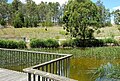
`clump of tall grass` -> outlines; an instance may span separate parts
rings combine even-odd
[[[95,80],[96,81],[116,81],[120,80],[120,70],[119,65],[114,65],[110,63],[105,64],[107,65],[102,65],[97,69],[95,73],[94,73],[92,78],[94,78]],[[96,78],[97,78],[98,79],[96,79]]]

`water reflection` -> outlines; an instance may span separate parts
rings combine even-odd
[[[79,81],[95,81],[91,78],[93,75],[93,74],[96,70],[98,68],[103,64],[103,65],[108,63],[109,62],[113,63],[114,64],[120,64],[120,59],[113,59],[115,60],[107,59],[103,59],[89,58],[73,58],[71,59],[71,63],[70,78],[71,78],[75,79]]]

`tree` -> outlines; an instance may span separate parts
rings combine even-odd
[[[16,12],[16,15],[14,19],[13,24],[15,28],[22,28],[23,26],[24,21],[23,18],[23,14],[19,12]]]
[[[85,40],[85,39],[89,39],[93,38],[93,33],[95,28],[96,30],[100,25],[100,15],[98,11],[99,9],[97,5],[96,7],[96,4],[89,0],[70,0],[66,6],[63,18],[64,25],[64,29],[66,29],[69,33],[70,31],[71,36],[74,37],[79,38]]]
[[[120,10],[118,10],[120,9],[116,10],[113,12],[114,18],[114,20],[115,24],[120,25]]]
[[[108,8],[107,10],[103,4],[104,3],[100,1],[102,0],[98,0],[96,3],[96,4],[99,8],[99,11],[98,11],[100,15],[100,21],[101,27],[110,26],[111,24],[111,14]]]
[[[12,3],[13,12],[16,13],[14,12],[18,11],[21,4],[20,0],[14,0]]]
[[[6,22],[8,14],[8,7],[7,0],[0,0],[0,24],[4,26],[6,25]]]

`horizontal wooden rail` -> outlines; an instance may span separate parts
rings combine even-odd
[[[34,69],[30,69],[26,68],[28,69],[22,69],[26,72],[32,74],[41,76],[45,78],[49,78],[50,80],[59,81],[77,81],[77,80],[72,79],[61,76],[50,73],[38,70]]]
[[[68,55],[63,57],[62,57],[48,61],[49,62],[45,62],[41,64],[30,67],[28,68],[32,68],[35,69],[39,67],[41,67],[45,65],[53,63],[58,61],[61,60],[68,58],[69,58],[73,55]]]
[[[0,48],[0,50],[11,51],[15,51],[19,52],[17,51],[22,52],[35,53],[45,54],[56,55],[66,56],[67,55],[72,55],[70,54],[66,54],[54,53],[44,52],[34,51],[22,50],[14,49],[10,49]]]

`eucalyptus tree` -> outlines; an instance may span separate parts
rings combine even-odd
[[[8,13],[8,7],[7,0],[0,0],[0,24],[4,26],[6,25],[6,21]]]
[[[100,0],[98,0],[96,3],[96,4],[99,8],[99,11],[98,11],[101,16],[100,15],[100,19],[101,27],[103,27],[111,25],[111,14],[109,9],[106,9],[102,1]]]
[[[27,27],[36,27],[38,23],[38,15],[37,6],[35,2],[31,0],[26,0],[25,8],[27,9],[25,9],[26,11],[24,15],[24,26]]]
[[[114,11],[113,10],[114,20],[115,24],[120,25],[120,10],[118,9]]]
[[[71,36],[74,37],[79,38],[85,40],[85,39],[89,39],[93,38],[93,34],[94,30],[98,28],[100,25],[100,15],[98,11],[99,11],[99,7],[97,6],[96,5],[96,4],[89,0],[69,0],[69,1],[65,8],[63,19],[64,25],[64,29],[66,29],[69,33],[70,31]]]

